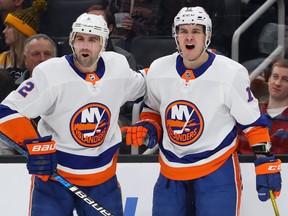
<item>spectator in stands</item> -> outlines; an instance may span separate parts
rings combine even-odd
[[[13,77],[12,76],[6,69],[0,69],[0,104],[8,94],[16,88]],[[0,140],[0,155],[11,155],[15,154],[15,150],[4,143]]]
[[[159,30],[157,27],[157,23],[160,18],[159,14],[160,6],[160,0],[137,0],[133,1],[127,0],[112,0],[110,3],[110,11],[114,14],[120,12],[127,12],[129,15],[124,18],[121,23],[121,27],[116,27],[112,35],[115,36],[120,36],[125,38],[126,45],[125,49],[129,51],[132,39],[137,36],[141,36],[158,35],[160,34]]]
[[[0,20],[1,18],[0,25],[0,53],[9,49],[10,48],[6,45],[4,36],[3,31],[5,28],[4,21],[8,13],[11,13],[17,10],[20,10],[25,8],[29,6],[27,5],[30,4],[30,0],[16,0],[18,1],[12,0],[1,0],[0,3]]]
[[[269,132],[271,139],[272,145],[271,150],[271,154],[288,154],[288,59],[283,59],[279,58],[272,64],[271,73],[268,79],[268,87],[269,97],[267,102],[263,104],[261,108],[261,112],[265,114],[269,120]],[[240,138],[238,150],[240,154],[253,154],[245,137],[241,136]]]
[[[268,67],[262,71],[256,78],[251,81],[251,85],[250,87],[254,97],[258,99],[259,106],[261,107],[268,99],[269,94],[268,89],[268,84],[267,82],[269,77],[271,73],[271,68]],[[247,66],[246,68],[248,69]],[[249,70],[248,71],[249,73]]]
[[[25,42],[24,47],[23,58],[27,69],[23,72],[22,76],[20,77],[15,81],[16,85],[20,85],[23,81],[31,77],[33,69],[40,63],[49,59],[57,56],[57,49],[56,45],[52,39],[48,36],[44,34],[35,34],[27,39]]]
[[[121,54],[125,56],[129,64],[131,69],[136,70],[136,61],[133,55],[124,49],[118,46],[114,45],[110,37],[115,27],[115,19],[114,15],[110,12],[106,5],[94,5],[89,8],[88,7],[87,13],[92,14],[98,15],[102,15],[107,23],[107,25],[109,29],[109,38],[106,47],[105,51],[113,51]]]
[[[16,11],[8,14],[4,22],[6,27],[3,32],[5,36],[5,43],[10,46],[10,50],[0,53],[0,68],[4,68],[8,70],[13,76],[15,80],[20,77],[25,69],[25,65],[23,57],[24,45],[25,40],[29,37],[37,33],[40,18],[39,17],[42,12],[46,9],[47,4],[45,0],[35,0],[31,7],[21,10]]]

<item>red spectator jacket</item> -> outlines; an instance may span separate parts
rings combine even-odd
[[[264,113],[267,117],[269,121],[269,132],[271,139],[272,144],[271,151],[270,149],[271,154],[288,154],[288,108],[285,109],[281,114],[277,116],[272,118],[267,112],[267,103],[266,103],[262,105],[261,109],[261,113]],[[253,152],[248,143],[248,141],[246,137],[240,132],[239,135],[239,139],[238,152],[241,154],[253,154]]]

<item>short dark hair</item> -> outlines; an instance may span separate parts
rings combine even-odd
[[[115,18],[113,14],[111,13],[109,9],[106,5],[96,4],[88,8],[86,12],[88,13],[89,12],[95,10],[100,10],[104,11],[104,13],[106,17],[103,18],[106,19],[107,24],[108,28],[110,24],[112,24],[114,28],[116,25]]]

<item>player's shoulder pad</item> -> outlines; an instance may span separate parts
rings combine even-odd
[[[102,51],[101,57],[104,59],[118,59],[123,60],[121,59],[126,59],[126,58],[123,54],[112,51],[104,51],[103,53]]]

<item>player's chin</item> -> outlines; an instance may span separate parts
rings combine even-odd
[[[91,67],[92,66],[92,62],[87,59],[81,59],[79,62],[82,67]]]
[[[183,56],[186,60],[191,61],[195,61],[197,59],[198,55],[197,54],[193,52],[194,53],[188,52],[184,53],[183,52]]]

